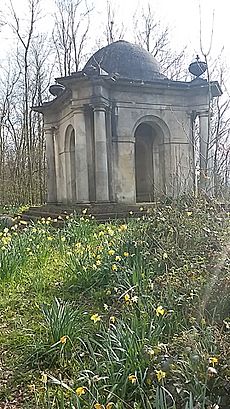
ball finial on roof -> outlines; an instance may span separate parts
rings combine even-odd
[[[189,72],[193,75],[197,77],[199,77],[207,70],[207,66],[206,62],[200,60],[199,55],[196,56],[196,61],[191,63],[189,66]]]

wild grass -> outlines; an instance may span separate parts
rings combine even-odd
[[[0,406],[9,402],[17,401],[18,407],[36,409],[90,408],[101,409],[121,408],[146,409],[226,409],[230,407],[229,331],[230,327],[229,278],[229,215],[219,211],[213,203],[185,200],[175,204],[159,205],[141,218],[102,224],[97,223],[85,213],[79,218],[69,218],[62,229],[54,228],[49,220],[42,219],[35,225],[17,225],[9,229],[3,226],[0,232],[0,367]]]

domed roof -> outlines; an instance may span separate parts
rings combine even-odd
[[[122,78],[126,78],[136,80],[152,81],[152,80],[165,78],[165,76],[160,73],[160,68],[158,63],[154,57],[150,53],[139,46],[123,40],[114,42],[100,49],[94,54],[91,57],[86,64],[83,70],[86,74],[91,75],[105,74],[107,73],[110,75],[117,74]]]

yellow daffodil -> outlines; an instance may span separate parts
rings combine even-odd
[[[97,266],[100,266],[102,264],[100,260],[97,260],[96,263]]]
[[[113,402],[110,402],[106,404],[106,406],[99,404],[101,403],[96,403],[94,406],[95,409],[110,409],[112,408],[114,404]]]
[[[161,370],[157,370],[156,372],[156,376],[158,381],[159,382],[166,377],[166,372],[165,372]]]
[[[163,307],[162,306],[158,306],[156,309],[156,315],[159,316],[161,315],[162,317],[165,313],[165,311]]]
[[[48,236],[47,239],[48,241],[52,241],[54,239],[50,236]]]
[[[131,374],[128,376],[128,380],[133,384],[136,384],[137,380],[137,377],[135,375]]]
[[[148,351],[147,350],[149,356],[152,357],[155,355],[155,352],[153,348],[149,348]]]
[[[126,231],[128,227],[126,224],[122,224],[124,225],[120,225],[118,230],[121,232],[124,231]]]
[[[116,264],[113,264],[112,267],[112,271],[117,271],[117,269],[118,269]]]
[[[82,395],[86,393],[86,388],[84,387],[78,387],[76,390],[76,392],[77,396],[81,397]]]
[[[115,316],[111,316],[110,319],[110,323],[111,321],[114,325],[116,319]]]
[[[34,393],[36,391],[36,387],[35,384],[32,384],[28,385],[28,387],[31,393],[32,391]]]
[[[66,238],[65,240],[65,237],[62,237],[61,240],[63,242],[65,242]]]
[[[28,222],[24,220],[20,220],[19,223],[23,225],[27,225],[28,223]]]
[[[129,254],[128,252],[124,252],[123,254],[126,258],[127,256],[128,258]]]
[[[95,314],[91,316],[91,320],[95,323],[99,322],[100,320],[101,322],[101,315],[100,317],[98,313]]]
[[[41,380],[44,384],[48,384],[47,383],[48,378],[46,373],[44,372],[42,372],[41,376]]]
[[[9,242],[10,244],[11,238],[9,237],[2,237],[2,239],[1,239],[4,246],[8,244]]]
[[[109,256],[110,255],[114,255],[115,251],[111,249],[108,251]]]
[[[125,294],[124,297],[125,302],[128,303],[131,301],[130,295],[129,294]]]
[[[218,363],[218,358],[214,357],[209,357],[209,364],[210,362],[213,366],[214,368],[214,365]]]
[[[191,211],[187,211],[187,216],[191,216],[192,214],[192,212]]]
[[[105,407],[99,403],[96,403],[94,406],[95,409],[102,409]]]
[[[63,344],[66,344],[67,340],[67,336],[63,336],[60,338],[60,342]]]
[[[115,261],[119,261],[117,262],[121,261],[121,258],[118,254],[115,258]]]

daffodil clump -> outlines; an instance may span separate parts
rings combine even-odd
[[[228,242],[230,238],[228,214],[220,214],[211,203],[179,202],[174,204],[157,205],[137,220],[131,210],[129,220],[98,224],[90,214],[89,207],[82,210],[79,216],[57,216],[53,219],[44,217],[34,225],[17,219],[14,226],[0,229],[0,280],[1,365],[0,382],[4,387],[0,394],[0,400],[5,405],[18,398],[18,391],[22,391],[22,407],[34,409],[63,409],[68,407],[82,409],[142,409],[159,408],[170,409],[230,407],[229,394],[227,388],[229,381],[229,344],[230,315]],[[65,222],[62,228],[55,227],[60,219]]]

